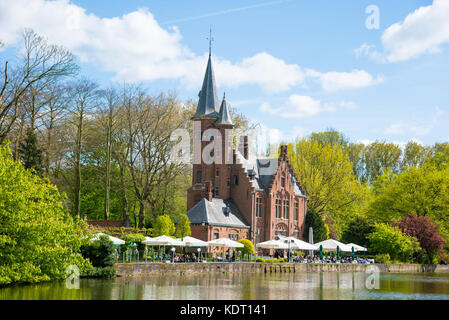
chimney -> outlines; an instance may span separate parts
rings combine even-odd
[[[281,145],[280,149],[281,147],[280,158],[282,159],[286,159],[287,155],[287,145]]]
[[[210,181],[206,181],[206,196],[207,200],[211,202],[213,197],[212,186],[212,185]]]
[[[244,136],[244,157],[247,161],[248,159],[248,136]]]

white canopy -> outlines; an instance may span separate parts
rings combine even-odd
[[[93,238],[89,239],[92,241],[96,241],[99,240],[100,236],[106,236],[112,241],[114,245],[120,245],[125,244],[125,241],[121,239],[115,237],[102,233],[96,233]]]
[[[212,240],[207,243],[211,246],[219,246],[233,248],[239,248],[244,247],[244,245],[236,241],[234,241],[228,238],[221,238],[213,240]]]
[[[280,240],[279,241],[286,243],[288,250],[288,243],[290,240],[290,249],[305,250],[317,250],[317,247],[314,245],[298,239],[293,237],[289,237],[279,236]]]
[[[168,246],[184,246],[184,244],[182,241],[163,235],[151,239],[142,241],[143,244],[149,245]]]
[[[264,249],[288,249],[288,243],[278,240],[268,240],[270,241],[261,242],[256,244],[256,247]]]
[[[142,244],[146,241],[149,241],[153,239],[152,237],[145,236],[145,238],[144,236],[145,240],[141,242]]]
[[[345,244],[340,242],[333,239],[329,239],[315,244],[316,248],[316,250],[319,250],[320,246],[321,245],[324,251],[335,251],[337,250],[337,246],[339,247],[340,251],[348,252],[352,252],[352,248]]]
[[[353,243],[350,243],[346,245],[350,247],[350,248],[354,247],[354,251],[367,251],[367,248],[361,246]]]
[[[196,238],[188,236],[185,236],[185,237],[181,239],[177,239],[177,240],[181,241],[186,245],[184,246],[193,247],[206,247],[209,245],[208,242],[206,242]]]

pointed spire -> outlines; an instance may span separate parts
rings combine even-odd
[[[219,117],[216,123],[216,124],[221,125],[233,125],[231,117],[229,111],[230,106],[227,102],[225,97],[225,93],[224,92],[223,98],[220,109],[219,113]]]
[[[212,66],[211,55],[209,57],[205,75],[204,78],[202,88],[199,94],[199,100],[196,112],[193,117],[209,116],[218,117],[218,99],[215,82],[215,78]]]

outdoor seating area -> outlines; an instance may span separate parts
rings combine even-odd
[[[363,264],[374,263],[374,259],[369,259],[364,256],[356,256],[356,252],[367,252],[366,248],[352,243],[346,244],[330,239],[314,244],[309,243],[293,237],[277,236],[279,238],[255,244],[257,249],[268,249],[272,254],[268,256],[244,255],[236,249],[245,247],[242,243],[226,238],[215,239],[208,242],[188,236],[176,239],[164,235],[154,238],[148,237],[140,244],[144,246],[143,253],[139,252],[137,244],[133,243],[120,255],[116,248],[116,262],[157,262],[161,263],[212,262],[236,262],[271,261],[281,261],[296,263],[359,263]],[[98,232],[90,241],[98,240],[101,235],[107,236],[115,246],[125,245],[125,241],[115,237]],[[297,255],[298,252],[307,252],[308,254]]]

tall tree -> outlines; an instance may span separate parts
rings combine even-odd
[[[70,93],[71,103],[69,111],[70,115],[69,120],[70,124],[74,130],[73,135],[73,150],[74,178],[74,211],[76,216],[80,217],[81,199],[81,191],[82,183],[81,166],[85,129],[88,114],[97,106],[98,98],[97,84],[85,79],[81,79],[71,85],[69,89]]]
[[[347,155],[343,149],[339,144],[326,144],[305,138],[296,142],[295,146],[289,144],[288,153],[290,162],[300,182],[305,189],[308,197],[308,209],[317,213],[324,218],[332,232],[337,233],[341,232],[341,228],[347,219],[356,213],[357,207],[364,201],[366,193],[366,187],[355,178],[352,165],[349,160]]]
[[[396,173],[400,172],[401,164],[401,158],[402,152],[401,148],[397,145],[392,143],[380,142],[373,142],[366,147],[364,152],[365,172],[365,180],[370,182],[375,180],[379,176],[383,173],[390,169],[392,172]]]
[[[24,42],[23,56],[19,64],[14,68],[9,68],[6,60],[3,70],[3,77],[0,81],[0,143],[6,140],[18,117],[22,114],[23,104],[22,102],[26,93],[31,91],[34,86],[44,87],[49,85],[59,78],[76,74],[79,69],[74,57],[71,53],[62,47],[48,44],[45,39],[35,33],[33,30],[26,29],[23,36]]]
[[[401,166],[403,170],[406,167],[419,167],[427,160],[431,153],[431,149],[413,141],[411,141],[406,144],[403,153],[402,161]]]
[[[425,166],[420,168],[411,167],[399,174],[395,174],[390,171],[385,173],[376,180],[373,184],[374,199],[370,206],[370,214],[374,220],[388,223],[395,219],[403,217],[410,213],[420,216],[427,216],[441,223],[443,234],[449,234],[449,170],[438,170],[431,166]]]
[[[19,151],[22,162],[25,169],[34,169],[37,174],[41,175],[43,170],[42,152],[38,145],[36,136],[32,127],[27,128],[27,134],[25,139],[23,143],[21,143]]]

